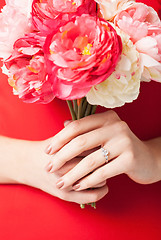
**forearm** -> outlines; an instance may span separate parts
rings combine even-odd
[[[20,176],[22,165],[22,161],[26,160],[25,159],[25,146],[24,142],[26,141],[21,140],[13,139],[1,136],[0,137],[0,183],[20,183]]]
[[[154,160],[154,166],[156,166],[155,168],[156,172],[155,170],[156,176],[156,181],[157,181],[161,180],[161,137],[157,137],[159,138],[156,138],[149,140],[145,142],[147,146],[148,146],[154,157],[153,162]]]

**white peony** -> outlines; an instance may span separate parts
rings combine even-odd
[[[142,69],[139,57],[139,53],[137,52],[136,48],[133,44],[128,35],[122,32],[116,27],[117,34],[121,36],[123,46],[123,50],[121,56],[121,58],[117,65],[115,70],[110,76],[107,80],[91,88],[87,95],[87,100],[90,104],[95,105],[99,105],[103,106],[107,108],[113,108],[122,106],[126,103],[131,102],[137,98],[139,93],[141,76],[142,72]]]
[[[13,49],[13,45],[15,41],[19,38],[23,37],[26,33],[30,32],[30,17],[32,2],[31,0],[6,0],[6,4],[3,8],[1,13],[0,14],[0,58],[7,59],[11,54]]]
[[[116,15],[117,14],[121,11],[126,9],[130,6],[136,1],[132,0],[94,0],[98,3],[100,10],[100,12],[104,19],[107,20],[112,20]]]
[[[7,5],[13,8],[18,9],[16,10],[20,12],[29,18],[30,16],[30,15],[32,8],[32,4],[33,0],[22,0],[24,1],[20,0],[5,0],[6,4]]]

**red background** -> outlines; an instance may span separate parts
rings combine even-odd
[[[102,240],[106,239],[113,240],[161,240],[161,182],[149,185],[140,185],[133,182],[127,176],[123,175],[108,180],[110,191],[106,197],[97,203],[97,210],[87,207],[82,211],[77,204],[66,202],[51,196],[39,190],[30,187],[19,185],[0,185],[0,240],[50,240],[55,239],[62,240],[79,239],[87,240],[85,239]],[[23,139],[36,140],[40,140],[52,136],[63,127],[63,121],[69,118],[69,114],[64,102],[56,100],[47,105],[27,104],[21,102],[17,97],[12,95],[12,91],[7,82],[7,78],[1,74],[0,83],[0,134],[11,137]],[[127,104],[123,107],[116,110],[121,118],[127,122],[136,135],[142,139],[148,139],[154,137],[161,136],[161,84],[153,82],[149,83],[143,83],[141,86],[141,92],[138,99],[131,104]],[[146,3],[159,10],[160,7],[159,2],[147,0]],[[1,0],[0,7],[5,3]]]

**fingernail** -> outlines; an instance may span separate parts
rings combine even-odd
[[[56,184],[56,185],[58,188],[62,188],[64,185],[64,181],[61,179],[59,179]]]
[[[48,172],[52,169],[53,165],[54,164],[50,163],[46,166],[46,171],[48,171]]]
[[[50,173],[54,173],[55,171],[55,167],[52,165],[51,169],[49,171]]]
[[[64,127],[65,127],[73,120],[67,120],[65,121],[64,122]]]
[[[45,149],[45,153],[48,154],[50,154],[52,149],[52,146],[51,145],[47,146],[47,148]]]
[[[73,190],[78,190],[80,188],[80,184],[77,184],[73,186]]]

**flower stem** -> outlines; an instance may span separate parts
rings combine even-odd
[[[80,206],[83,210],[85,208],[85,204],[80,204]]]
[[[71,101],[72,100],[67,100],[67,102],[72,118],[73,121],[95,113],[97,106],[89,104],[86,99],[85,96],[84,98]],[[95,210],[96,208],[96,203],[94,202],[87,205],[91,205]],[[85,208],[85,204],[80,204],[81,209],[84,209]]]
[[[95,114],[97,107],[97,105],[94,105],[92,106],[91,115],[94,114]]]
[[[92,206],[95,210],[96,208],[96,202],[92,202],[94,203],[91,203],[91,208]]]
[[[88,103],[87,104],[87,108],[85,114],[85,116],[87,116],[91,115],[92,105]]]
[[[73,106],[72,101],[68,100],[67,99],[67,103],[72,117],[72,120],[77,120],[76,114],[73,108]]]
[[[78,114],[78,109],[77,100],[73,100],[74,110],[77,117]]]
[[[86,99],[86,97],[84,101],[83,100],[82,109],[81,118],[85,117],[85,113],[87,108],[88,103]]]
[[[83,99],[81,99],[78,106],[78,112],[77,119],[80,119],[81,117],[82,107],[82,103]]]

